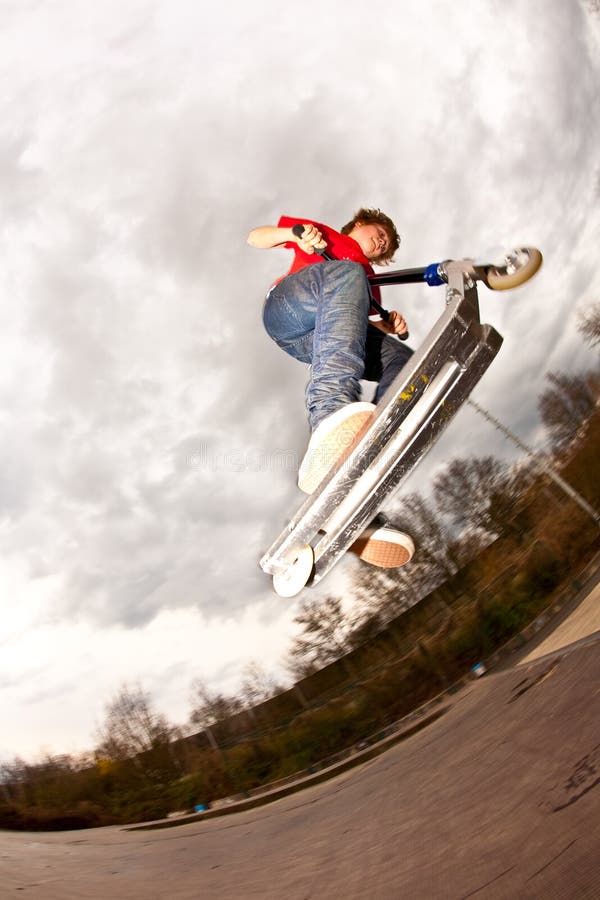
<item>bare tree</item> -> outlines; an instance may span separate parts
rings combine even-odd
[[[240,699],[211,689],[202,679],[196,678],[192,683],[192,711],[190,715],[190,721],[195,725],[205,729],[234,715],[242,710],[243,705]]]
[[[416,603],[422,595],[420,588],[420,579],[415,573],[419,571],[413,565],[392,569],[377,568],[366,564],[360,564],[353,573],[352,580],[353,593],[359,602],[352,619],[352,629],[349,635],[349,640],[354,647],[382,629],[386,624]]]
[[[3,792],[4,796],[7,801],[22,800],[26,788],[30,766],[20,757],[16,756],[11,762],[5,761],[0,766],[0,784],[2,784]]]
[[[134,687],[123,685],[106,707],[106,718],[98,733],[99,742],[96,749],[96,756],[116,760],[130,759],[167,745],[177,736],[177,729],[170,725],[165,716],[153,711],[149,694],[138,685]]]
[[[84,757],[78,759],[65,754],[53,756],[47,753],[39,761],[28,763],[17,757],[10,763],[6,762],[0,766],[0,782],[5,801],[30,806],[49,806],[59,809],[63,804],[68,803],[72,793],[73,775],[90,764],[90,760]]]
[[[577,328],[587,342],[593,347],[600,343],[600,301],[592,304],[584,310],[579,313]]]
[[[439,509],[451,518],[452,522],[460,528],[469,528],[495,535],[502,529],[503,513],[502,496],[507,486],[507,473],[506,466],[492,456],[457,459],[451,461],[444,471],[436,477],[433,487],[435,500]]]
[[[352,622],[345,613],[340,598],[329,596],[322,600],[309,598],[303,601],[300,611],[294,621],[303,626],[303,632],[295,638],[291,648],[288,668],[296,677],[306,675],[346,654],[351,647],[348,638]]]
[[[251,661],[245,668],[243,672],[243,678],[241,690],[242,699],[247,706],[254,706],[268,699],[281,691],[282,689],[271,675],[269,675],[262,664],[256,661]]]
[[[568,375],[564,373],[550,373],[546,376],[551,385],[539,397],[538,406],[543,423],[558,446],[568,443],[594,412],[596,404],[595,379],[592,373],[581,375]]]
[[[416,546],[416,553],[409,565],[412,579],[421,586],[419,591],[423,592],[455,574],[459,565],[453,554],[451,538],[442,518],[437,511],[433,503],[417,493],[412,493],[402,499],[401,513],[403,517],[393,522],[412,535]]]

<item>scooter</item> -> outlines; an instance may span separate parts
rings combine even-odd
[[[419,348],[412,356],[378,403],[368,426],[347,450],[301,507],[259,562],[263,572],[273,576],[274,591],[281,597],[294,597],[305,587],[319,583],[368,526],[384,504],[434,444],[472,391],[500,349],[503,339],[491,325],[481,323],[477,290],[478,281],[494,291],[513,289],[533,277],[542,264],[542,254],[536,248],[524,247],[508,251],[501,261],[483,263],[472,259],[450,260],[418,268],[379,273],[369,276],[370,284],[376,286],[425,282],[433,287],[446,285],[446,308]],[[384,319],[386,310],[379,308]]]

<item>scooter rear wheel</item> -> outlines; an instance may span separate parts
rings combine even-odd
[[[293,597],[303,589],[310,579],[313,572],[314,564],[314,552],[312,546],[306,544],[300,551],[294,562],[288,567],[284,573],[280,573],[273,576],[273,586],[275,591],[280,597],[289,598]]]
[[[499,266],[490,266],[486,271],[486,282],[488,287],[493,290],[508,290],[523,284],[536,274],[542,263],[542,254],[537,248],[525,247],[507,251],[505,265]]]

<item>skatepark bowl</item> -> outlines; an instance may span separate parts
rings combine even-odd
[[[467,682],[460,691],[445,698],[443,713],[401,742],[329,780],[255,808],[158,830],[111,827],[87,831],[52,833],[0,832],[0,897],[57,900],[138,900],[282,898],[289,900],[332,898],[452,898],[600,898],[600,574],[596,576],[532,641],[479,678]]]

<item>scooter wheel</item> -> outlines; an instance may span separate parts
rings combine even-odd
[[[314,553],[313,548],[309,545],[307,545],[300,550],[294,562],[288,567],[284,573],[280,573],[273,576],[273,586],[275,591],[280,597],[291,598],[300,592],[307,584],[312,574],[314,565]]]
[[[542,263],[542,254],[538,249],[525,247],[509,251],[506,255],[505,265],[499,266],[490,266],[486,272],[486,282],[488,287],[493,290],[506,290],[514,288],[529,280],[538,270]]]

